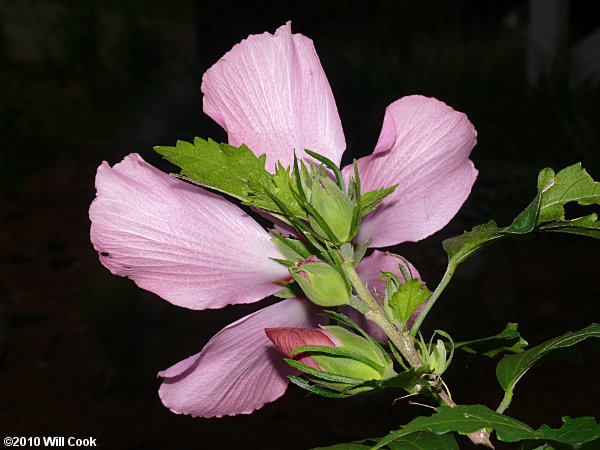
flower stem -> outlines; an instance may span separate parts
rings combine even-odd
[[[456,263],[449,263],[442,279],[430,297],[427,301],[425,306],[416,319],[411,328],[409,332],[409,335],[414,337],[417,333],[421,325],[428,313],[435,303],[441,294],[448,284],[452,277],[456,268]]]
[[[401,353],[410,365],[414,368],[422,367],[423,363],[416,350],[414,344],[414,338],[408,334],[402,333],[388,320],[378,304],[360,278],[355,269],[353,258],[343,260],[342,269],[348,280],[351,284],[359,298],[368,306],[369,310],[364,316],[378,325],[385,333]]]

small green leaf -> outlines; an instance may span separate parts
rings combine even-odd
[[[389,305],[393,310],[396,316],[403,324],[407,321],[420,305],[430,297],[431,293],[420,279],[413,278],[408,280],[403,284],[399,285],[397,290],[389,300]]]
[[[379,203],[386,197],[395,191],[398,185],[397,184],[390,187],[371,191],[361,194],[361,217],[365,215],[374,210]]]
[[[582,205],[600,204],[600,183],[594,181],[590,175],[582,168],[581,163],[577,163],[562,170],[554,176],[548,177],[552,173],[550,169],[546,169],[546,174],[547,184],[541,189],[542,195],[537,223],[538,225],[545,222],[565,219],[564,205],[569,202],[576,202]]]
[[[527,343],[521,336],[517,330],[518,324],[514,323],[509,323],[501,333],[493,336],[469,341],[461,342],[455,344],[455,349],[459,349],[471,354],[480,354],[491,357],[503,352],[507,352],[516,353],[521,352]]]
[[[527,371],[535,364],[550,353],[558,349],[569,347],[589,338],[600,338],[600,324],[593,324],[577,332],[569,332],[563,335],[547,341],[535,347],[517,354],[504,356],[497,365],[496,372],[497,378],[502,388],[506,393],[505,398],[501,406],[502,410],[505,410],[509,403],[516,384]]]

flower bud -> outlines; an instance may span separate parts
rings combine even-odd
[[[314,303],[318,305],[327,307],[338,306],[346,304],[351,295],[351,290],[349,285],[340,273],[331,265],[312,256],[308,259],[297,263],[289,269],[290,274],[299,285],[308,298]]]
[[[384,380],[395,375],[391,360],[385,358],[380,349],[366,339],[338,326],[323,326],[322,329],[300,329],[290,328],[268,329],[264,330],[268,337],[278,348],[285,355],[306,365],[335,375],[362,380],[354,384],[321,380],[316,382],[328,388],[353,394],[372,389],[368,387],[363,387],[352,389],[352,387],[365,381],[374,380]],[[329,354],[318,350],[295,353],[293,349],[308,345],[316,345],[339,348],[348,352],[342,354]],[[353,359],[352,354],[356,355]]]
[[[312,187],[310,193],[310,203],[329,228],[333,236],[329,236],[323,229],[315,218],[309,215],[309,223],[314,231],[322,238],[331,241],[337,245],[351,241],[358,230],[352,230],[351,226],[355,203],[330,179],[325,177],[319,177],[313,181]]]

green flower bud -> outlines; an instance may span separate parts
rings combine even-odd
[[[350,287],[341,274],[331,265],[318,259],[314,255],[306,260],[298,262],[294,266],[289,268],[290,274],[299,285],[308,298],[317,305],[326,307],[339,306],[346,304],[351,296],[351,291]]]
[[[321,237],[338,245],[352,240],[358,230],[352,230],[352,220],[354,209],[354,202],[336,184],[336,183],[325,177],[319,177],[313,181],[310,193],[310,204],[329,228],[333,236],[330,236],[321,226],[315,217],[309,215],[309,223],[314,231]]]
[[[322,328],[332,334],[335,338],[336,347],[345,349],[357,354],[371,361],[384,369],[381,372],[372,366],[360,361],[353,359],[350,357],[342,358],[338,356],[323,355],[315,354],[312,357],[319,365],[329,372],[345,376],[367,380],[377,379],[375,380],[385,379],[395,374],[393,369],[391,360],[386,360],[375,345],[363,337],[356,334],[340,326],[323,326]]]
[[[423,355],[426,363],[430,369],[433,374],[442,375],[450,364],[452,354],[448,354],[445,343],[442,340],[438,339],[435,346],[431,349],[430,353]]]

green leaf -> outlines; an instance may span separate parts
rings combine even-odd
[[[430,297],[431,293],[420,279],[413,278],[408,280],[403,284],[399,285],[396,291],[389,300],[389,305],[393,310],[400,321],[405,323],[422,303],[426,301]]]
[[[509,403],[516,384],[527,371],[535,364],[550,353],[558,349],[569,347],[589,338],[596,338],[600,337],[600,324],[593,324],[577,332],[570,332],[545,342],[528,350],[512,355],[506,355],[498,364],[496,370],[497,378],[502,388],[506,393],[505,398],[501,406],[502,410],[505,410]]]
[[[553,176],[551,169],[546,169],[546,179],[548,180],[545,186],[541,188],[541,203],[537,220],[537,224],[557,220],[565,220],[564,204],[571,202],[576,202],[581,205],[585,205],[600,204],[600,183],[594,181],[588,173],[582,168],[581,163],[577,163],[562,170]],[[542,183],[546,180],[541,179]]]
[[[581,235],[600,239],[600,222],[596,213],[592,213],[592,214],[571,220],[561,220],[551,221],[539,226],[540,231],[553,232],[560,232]]]
[[[525,441],[522,448],[527,450],[536,448],[551,449],[560,449],[565,448],[570,449],[599,448],[597,447],[589,447],[585,444],[592,445],[600,439],[600,426],[593,417],[585,417],[577,418],[563,417],[563,426],[558,429],[553,429],[544,424],[536,431],[540,435],[540,439],[549,442],[540,448],[540,441]]]
[[[527,346],[527,342],[523,339],[517,330],[518,324],[514,323],[508,323],[504,330],[500,333],[493,336],[469,341],[461,342],[455,344],[455,349],[459,349],[471,354],[481,354],[490,357],[492,357],[500,353],[507,352],[517,353],[522,351],[525,346]]]
[[[488,223],[474,227],[471,231],[463,233],[464,234],[445,240],[442,244],[444,249],[447,253],[450,262],[456,265],[463,261],[482,247],[506,236],[506,234],[497,225],[494,221],[489,221]]]
[[[293,183],[289,168],[285,168],[278,163],[275,174],[270,174],[268,179],[259,179],[257,183],[252,185],[252,189],[250,193],[250,198],[244,200],[244,205],[254,206],[274,213],[285,220],[286,213],[288,210],[293,217],[307,218],[306,212],[303,207],[299,204],[298,199],[292,190]],[[273,195],[286,206],[286,211],[281,208],[278,203],[273,200]]]
[[[193,144],[183,141],[178,141],[175,147],[159,146],[153,148],[168,160],[182,169],[180,175],[183,178],[209,188],[225,193],[241,200],[245,204],[258,207],[272,213],[285,220],[285,213],[266,191],[269,191],[288,207],[294,216],[305,218],[307,214],[298,203],[290,188],[291,178],[289,168],[284,168],[278,164],[274,175],[265,170],[266,155],[255,156],[253,152],[246,146],[235,147],[224,143],[220,144],[210,139],[195,138]]]
[[[493,411],[484,405],[460,405],[453,408],[443,406],[436,409],[436,413],[428,417],[422,416],[415,419],[400,429],[389,434],[377,443],[374,449],[380,448],[402,437],[418,431],[427,431],[439,434],[451,432],[457,432],[461,434],[468,434],[484,428],[495,430],[498,439],[508,442],[515,442],[526,439],[538,439],[538,434],[529,426],[517,420]]]
[[[360,212],[361,217],[367,214],[376,208],[377,205],[387,196],[394,192],[398,185],[397,184],[390,187],[371,191],[361,194],[361,214]]]
[[[538,176],[538,191],[535,198],[524,211],[519,214],[510,226],[503,228],[497,226],[495,222],[491,221],[484,225],[475,226],[472,230],[461,235],[444,241],[443,246],[448,255],[449,265],[457,265],[484,246],[509,236],[525,235],[536,231],[547,232],[558,232],[576,234],[600,239],[600,222],[597,214],[593,213],[583,217],[566,220],[564,206],[570,202],[576,202],[581,205],[600,205],[600,183],[594,181],[579,162],[556,173],[550,168],[543,169]]]
[[[266,155],[255,156],[249,148],[244,145],[238,148],[227,144],[219,144],[211,139],[207,141],[196,137],[193,144],[178,140],[175,147],[161,146],[153,147],[156,151],[168,160],[181,168],[181,175],[195,181],[199,184],[225,193],[242,200],[249,200],[251,195],[250,184],[258,184],[269,181],[272,175],[265,170]]]
[[[546,425],[542,425],[537,431],[544,439],[559,442],[567,443],[577,448],[583,444],[600,439],[600,426],[593,417],[585,417],[577,418],[563,417],[564,425],[558,429],[552,429]]]
[[[417,432],[402,437],[394,441],[390,442],[386,448],[390,450],[460,450],[454,437],[450,434],[440,435],[428,432]],[[313,450],[356,450],[369,449],[376,444],[378,439],[367,439],[345,444],[338,444],[331,446],[314,448]]]

